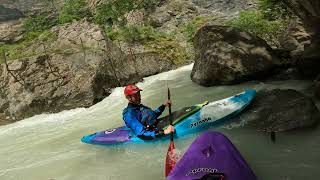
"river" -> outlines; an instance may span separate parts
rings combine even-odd
[[[122,93],[124,88],[115,88],[111,95],[92,107],[69,110],[54,114],[42,114],[0,127],[0,180],[115,180],[139,180],[148,179],[159,180],[164,179],[164,163],[169,141],[156,143],[109,147],[84,144],[79,141],[82,136],[98,131],[123,125],[122,117],[122,109],[128,104]],[[269,135],[246,126],[247,117],[241,116],[221,126],[211,128],[210,130],[222,132],[234,143],[260,180],[306,180],[317,179],[320,175],[320,128],[295,131],[277,134],[276,144],[271,142]],[[167,85],[170,87],[173,105],[173,110],[205,101],[206,100],[213,101],[228,97],[249,88],[259,89],[288,88],[296,89],[307,94],[312,82],[306,81],[285,81],[263,82],[254,81],[237,85],[227,86],[202,87],[190,80],[191,64],[172,71],[145,78],[144,82],[137,84],[142,90],[142,102],[149,107],[155,108],[166,100]],[[193,134],[175,141],[176,148],[182,154],[199,134]],[[168,114],[167,109],[163,114]]]

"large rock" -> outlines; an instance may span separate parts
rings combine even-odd
[[[1,22],[0,23],[0,44],[3,43],[9,43],[16,42],[22,39],[22,37],[23,37],[21,32],[22,22],[19,20],[11,20],[13,21]]]
[[[22,52],[38,52],[33,57],[12,61],[8,64],[11,75],[3,64],[1,67],[0,74],[0,113],[5,114],[0,117],[10,117],[13,119],[22,119],[36,114],[58,112],[62,110],[80,107],[88,107],[100,101],[104,98],[109,95],[111,88],[128,84],[140,81],[143,77],[171,69],[172,63],[162,58],[158,55],[154,53],[135,54],[130,58],[114,44],[110,40],[106,39],[99,27],[84,20],[51,29],[51,31],[57,34],[57,40],[43,45],[35,43]]]
[[[7,43],[13,43],[17,42],[23,38],[22,33],[23,32],[22,27],[22,22],[25,17],[34,16],[41,14],[46,14],[49,18],[50,21],[52,17],[59,15],[57,12],[63,5],[64,0],[45,0],[47,1],[39,0],[0,0],[0,44]]]
[[[318,34],[319,33],[320,23],[319,25],[320,19],[320,3],[319,1],[309,0],[281,0],[284,1],[287,6],[293,10],[296,15],[300,17],[303,21],[309,28],[314,30],[314,32]]]
[[[207,17],[216,17],[216,20],[219,20],[238,16],[239,12],[243,10],[249,10],[256,9],[256,5],[254,1],[248,0],[230,0],[226,1],[216,0],[172,0],[168,1],[166,0],[162,0],[163,3],[158,3],[158,7],[150,13],[150,18],[151,24],[159,30],[167,32],[173,32],[176,30],[180,31],[182,26],[189,23],[196,18]]]
[[[312,46],[306,49],[300,57],[297,57],[296,64],[300,72],[307,78],[315,78],[319,73],[320,75],[320,52],[319,50],[320,46],[317,47],[316,44],[313,44]]]
[[[305,49],[306,47],[310,46],[311,42],[311,33],[306,30],[306,29],[299,18],[293,18],[289,20],[288,19],[288,23],[286,31],[278,40],[281,47],[281,49],[286,49],[284,50],[289,51],[291,57],[296,57],[301,55]]]
[[[179,26],[189,21],[198,15],[197,9],[195,5],[190,1],[173,0],[171,1],[166,1],[158,7],[152,12],[150,14],[150,22],[153,26],[158,28],[158,30],[166,32],[172,32],[176,30]]]
[[[230,27],[218,26],[211,25],[202,27],[196,34],[194,38],[194,46],[196,54],[194,67],[192,68],[191,79],[195,82],[205,86],[209,86],[223,84],[233,84],[252,79],[263,78],[272,71],[276,65],[275,63],[277,59],[273,54],[270,47],[261,39],[257,37],[254,37],[247,33]]]
[[[237,15],[241,11],[251,9],[255,9],[256,7],[256,5],[254,1],[248,0],[229,0],[225,1],[217,0],[191,0],[193,4],[195,4],[198,8],[201,13],[204,14],[212,12],[217,12],[223,14],[224,16],[228,16],[231,17]]]
[[[10,20],[19,19],[20,17],[24,17],[34,15],[45,12],[51,12],[57,10],[63,6],[63,4],[64,0],[0,0],[0,21],[2,20],[7,21],[5,20]]]
[[[136,70],[136,76],[140,78],[153,75],[166,71],[171,70],[174,65],[173,62],[172,62],[167,59],[162,58],[159,54],[152,52],[146,52],[144,53],[138,53],[133,55],[127,55],[127,57],[128,61],[132,61],[134,66]]]
[[[311,98],[310,98],[295,90],[289,89],[285,90],[275,89],[273,90],[264,90],[257,93],[256,97],[248,109],[242,115],[248,119],[248,124],[260,130],[269,132],[272,131],[285,131],[293,129],[307,127],[311,127],[317,124],[320,120],[320,113]]]
[[[16,20],[22,17],[24,17],[23,13],[17,9],[13,8],[8,8],[3,5],[0,5],[0,22],[12,20]]]
[[[311,43],[310,47],[306,47],[305,50],[301,56],[297,58],[298,66],[301,72],[307,77],[313,78],[320,73],[320,66],[320,50],[319,52],[320,44],[320,2],[312,0],[283,0],[288,7],[292,9],[295,14],[300,17],[311,35]]]

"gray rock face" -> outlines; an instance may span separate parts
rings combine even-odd
[[[286,5],[294,11],[296,15],[298,15],[309,28],[315,30],[314,32],[320,33],[316,30],[319,30],[320,26],[319,22],[320,20],[320,3],[319,1],[309,0],[281,0],[284,1]]]
[[[295,18],[290,20],[288,24],[288,28],[283,36],[279,38],[279,43],[282,49],[284,49],[290,52],[290,56],[292,57],[296,57],[301,55],[305,49],[306,47],[310,46],[311,42],[311,34],[306,29],[299,18]]]
[[[8,107],[4,110],[5,114],[9,115],[17,119],[25,118],[43,112],[57,112],[65,109],[69,109],[75,106],[83,107],[90,106],[94,97],[94,92],[87,92],[91,88],[94,77],[94,72],[84,68],[75,71],[75,63],[71,61],[63,61],[63,56],[48,57],[50,56],[39,56],[37,57],[14,62],[10,64],[9,68],[16,77],[10,76],[6,71],[1,78],[4,89],[5,99],[0,99],[8,104]],[[79,72],[76,74],[73,72]]]
[[[64,0],[0,0],[0,17],[3,13],[6,17],[8,21],[9,20],[17,19],[22,16],[28,16],[33,15],[44,12],[49,12],[53,10],[55,10],[63,5]]]
[[[259,91],[247,111],[242,114],[248,118],[248,125],[252,126],[260,130],[267,131],[267,132],[274,131],[285,131],[294,129],[299,128],[310,127],[316,125],[320,120],[320,113],[311,98],[307,97],[301,93],[295,90],[289,89],[285,90],[276,89],[272,90],[267,90]]]
[[[3,22],[2,24],[0,21],[0,44],[3,43],[17,42],[17,41],[21,40],[22,36],[21,31],[20,31],[22,26],[22,22],[19,20],[13,20],[11,21]]]
[[[296,63],[296,64],[298,68],[305,77],[310,78],[315,78],[319,73],[320,75],[320,52],[314,43],[314,46],[311,47],[306,49],[303,53],[303,55],[297,58]]]
[[[135,67],[137,76],[142,79],[144,77],[153,75],[157,74],[161,72],[167,71],[172,69],[173,63],[170,61],[166,59],[163,59],[162,57],[155,53],[151,52],[146,52],[144,53],[140,53],[134,54],[134,60],[129,54],[127,57],[128,61],[133,61],[133,67]]]
[[[209,86],[223,84],[232,84],[241,82],[251,78],[262,78],[266,75],[276,66],[275,63],[276,58],[272,53],[271,48],[261,39],[254,37],[247,33],[230,27],[218,26],[203,26],[196,34],[194,38],[194,47],[196,52],[195,63],[191,75],[191,79],[195,82],[205,86]]]
[[[45,0],[47,1],[39,0],[0,0],[0,43],[14,43],[22,39],[22,30],[21,28],[23,19],[26,17],[40,14],[45,13],[46,15],[55,16],[58,14],[57,11],[62,7],[64,0]]]
[[[183,24],[192,19],[198,15],[197,8],[193,3],[189,1],[173,0],[171,1],[167,1],[159,7],[156,8],[155,11],[150,14],[151,23],[155,28],[156,26],[158,30],[166,32],[172,32],[178,28],[181,24]]]
[[[211,1],[205,0],[192,0],[192,1],[198,8],[208,12],[212,11],[222,13],[227,16],[232,16],[237,15],[240,11],[248,9],[255,8],[255,4],[253,1],[247,0],[224,0],[226,1],[218,0],[209,0]]]
[[[22,12],[17,9],[13,9],[7,8],[2,5],[0,5],[0,22],[5,21],[12,20],[16,20],[24,16]]]
[[[58,112],[62,110],[80,107],[88,107],[100,101],[105,97],[109,95],[111,88],[121,86],[139,81],[145,76],[152,75],[165,70],[171,69],[171,63],[152,53],[139,54],[133,59],[128,58],[118,47],[105,37],[98,27],[86,21],[78,21],[58,28],[54,28],[50,31],[56,32],[58,37],[55,41],[45,45],[46,46],[34,44],[25,51],[30,51],[43,52],[32,57],[13,61],[9,63],[9,69],[13,76],[8,71],[3,64],[1,67],[0,74],[0,113],[17,120],[32,116],[36,114]]]
[[[213,16],[217,17],[217,19],[227,19],[238,16],[239,12],[243,10],[256,9],[256,5],[254,1],[250,0],[229,0],[225,1],[217,0],[169,0],[171,1],[166,1],[157,7],[154,11],[150,13],[150,18],[153,26],[161,31],[172,32],[180,26],[189,22],[195,18],[200,16],[204,17]]]
[[[319,62],[320,56],[320,50],[319,52],[320,44],[320,2],[312,0],[283,0],[295,13],[296,15],[300,17],[311,35],[311,43],[310,47],[305,48],[305,50],[302,55],[298,59],[298,66],[301,71],[308,77],[316,77],[316,75],[320,73],[320,60]]]

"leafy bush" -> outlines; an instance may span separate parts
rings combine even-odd
[[[0,49],[1,54],[3,50],[7,53],[7,56],[8,60],[12,60],[29,57],[39,54],[43,53],[44,52],[32,51],[26,51],[26,49],[27,49],[34,44],[38,44],[39,41],[46,43],[49,43],[57,38],[57,34],[46,30],[42,32],[32,32],[27,34],[30,36],[26,36],[24,40],[18,43],[12,44],[8,44],[2,45],[1,44]]]
[[[137,8],[142,8],[146,10],[152,9],[155,5],[157,5],[158,2],[162,2],[158,0],[142,0],[142,1]]]
[[[25,48],[33,44],[29,41],[25,41],[17,44],[8,44],[0,46],[0,50],[2,54],[2,51],[5,51],[7,55],[7,59],[8,61],[21,58],[24,57],[28,57],[29,55],[25,54],[27,53],[23,51]]]
[[[118,41],[130,43],[137,42],[144,44],[145,48],[151,51],[157,52],[164,57],[171,60],[174,64],[183,64],[186,60],[190,58],[191,54],[186,52],[186,48],[181,46],[177,41],[170,37],[174,37],[165,33],[158,32],[151,26],[125,26],[116,30],[109,28],[106,29],[107,36],[114,41]]]
[[[149,42],[146,44],[146,48],[156,52],[170,60],[175,64],[177,65],[182,64],[191,57],[191,54],[186,51],[186,48],[182,47],[178,42],[172,39],[163,38],[160,40]]]
[[[97,24],[101,24],[102,25],[107,23],[107,21],[117,22],[122,21],[125,19],[123,17],[125,13],[130,11],[134,9],[135,4],[133,0],[117,0],[107,3],[101,4],[97,7],[95,17],[94,15],[94,20]]]
[[[29,31],[31,32],[26,32],[24,35],[24,40],[27,41],[31,41],[39,37],[42,33],[43,32],[37,31]]]
[[[132,25],[128,26],[124,26],[120,28],[117,30],[115,30],[111,28],[107,28],[107,30],[106,31],[109,38],[114,41],[122,41],[130,43],[137,42],[144,43],[148,41],[152,41],[158,39],[162,37],[165,37],[165,35],[166,34],[155,31],[155,29],[151,26],[135,26]]]
[[[43,42],[48,42],[56,40],[58,38],[58,34],[53,32],[51,32],[47,30],[43,32],[41,32],[43,33],[38,36],[38,40],[42,41]]]
[[[239,28],[250,33],[259,37],[267,41],[268,44],[277,46],[277,41],[278,37],[284,30],[286,25],[285,21],[280,20],[276,21],[270,21],[264,18],[263,14],[261,12],[257,11],[244,11],[240,13],[240,17],[237,19],[232,20],[227,22],[226,25],[227,25]]]
[[[29,41],[34,39],[36,38],[45,31],[49,29],[57,23],[56,19],[52,18],[48,18],[50,17],[46,15],[39,15],[37,16],[32,16],[28,17],[24,20],[22,28],[25,33],[24,35],[24,39]]]
[[[187,37],[189,42],[191,42],[193,38],[194,35],[198,29],[200,27],[215,19],[215,17],[202,17],[200,16],[195,18],[186,24],[182,26],[179,30],[180,32],[184,33]]]
[[[125,20],[124,15],[130,11],[143,8],[144,9],[148,9],[154,6],[158,0],[114,0],[106,3],[101,4],[97,6],[95,15],[94,16],[94,22],[101,25],[104,25],[111,22],[114,23],[119,23],[123,25],[126,23]]]
[[[84,18],[85,17],[91,18],[92,17],[90,11],[87,6],[86,1],[87,0],[65,0],[64,6],[63,7],[59,15],[58,19],[60,24],[71,22],[74,20],[79,20]]]
[[[264,17],[265,18],[271,20],[281,19],[286,18],[292,16],[292,14],[288,7],[287,6],[283,1],[275,0],[258,0],[259,9],[262,13]]]
[[[42,15],[32,17],[32,16],[26,18],[23,23],[23,27],[24,31],[29,32],[41,32],[48,29],[56,24],[56,21],[53,19],[48,18],[48,16]]]

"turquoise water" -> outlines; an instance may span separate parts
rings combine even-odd
[[[89,145],[79,142],[82,136],[93,132],[123,125],[121,118],[122,109],[126,106],[126,101],[122,94],[123,88],[116,88],[111,95],[99,103],[89,108],[82,108],[65,111],[55,114],[44,114],[36,116],[5,126],[0,126],[0,180],[7,180],[100,180],[117,179],[121,180],[148,179],[164,179],[164,162],[169,142],[163,142],[150,144],[121,146],[109,148],[101,146]],[[230,138],[261,180],[300,180],[317,179],[320,175],[320,143],[320,128],[281,133],[277,133],[277,143],[272,143],[269,135],[247,127],[246,123],[249,118],[242,115],[234,121],[212,129],[211,130],[222,132]],[[173,104],[173,110],[205,101],[206,100],[212,101],[222,99],[240,92],[248,88],[262,89],[285,88],[293,88],[308,94],[311,83],[306,81],[263,82],[250,82],[233,86],[202,87],[190,81],[191,64],[176,70],[146,78],[144,82],[137,85],[145,90],[142,92],[143,104],[155,108],[166,100],[167,84],[170,88]],[[198,134],[193,134],[175,141],[177,150],[182,154],[188,147]],[[164,114],[169,113],[165,110]]]

